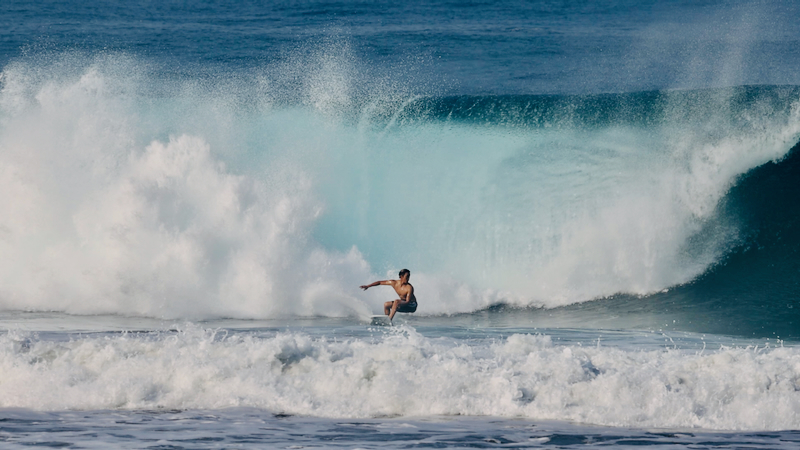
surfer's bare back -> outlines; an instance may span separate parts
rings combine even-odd
[[[388,316],[391,322],[396,312],[403,312],[412,313],[416,311],[417,307],[417,301],[414,292],[414,288],[408,281],[410,277],[410,271],[407,269],[402,269],[399,273],[399,280],[389,280],[377,281],[370,284],[360,286],[365,292],[368,288],[380,285],[387,285],[392,286],[400,298],[393,301],[388,301],[384,303],[384,314]]]

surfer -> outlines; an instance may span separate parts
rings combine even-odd
[[[414,313],[417,308],[417,301],[414,292],[414,288],[408,281],[410,277],[410,271],[407,269],[402,269],[399,273],[399,280],[389,280],[377,281],[370,284],[360,286],[360,288],[366,291],[368,288],[380,285],[387,285],[392,286],[400,298],[393,301],[388,301],[384,303],[384,314],[388,316],[391,322],[396,312]]]

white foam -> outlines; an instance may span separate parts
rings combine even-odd
[[[264,180],[231,172],[202,137],[181,134],[149,142],[151,130],[141,128],[140,106],[130,93],[139,91],[135,77],[124,79],[102,70],[127,61],[101,61],[64,73],[57,67],[43,79],[31,75],[27,66],[7,68],[2,98],[4,123],[0,137],[0,205],[6,213],[0,220],[0,247],[6,256],[0,268],[0,304],[4,309],[55,310],[76,313],[117,313],[166,317],[279,317],[283,315],[369,315],[371,311],[357,287],[372,278],[369,267],[355,247],[343,252],[328,251],[316,244],[309,233],[322,208],[305,172],[283,167],[271,169]]]
[[[570,421],[614,426],[756,430],[796,429],[800,424],[800,351],[796,348],[725,348],[699,351],[664,350],[642,351],[591,345],[554,345],[549,336],[516,334],[504,339],[462,341],[446,338],[426,338],[407,326],[395,327],[385,334],[365,339],[323,339],[291,331],[269,336],[216,332],[186,325],[177,333],[73,338],[66,342],[45,341],[14,332],[0,337],[0,407],[46,410],[75,409],[212,409],[241,406],[263,408],[273,412],[326,417],[426,416],[433,415],[482,415]]]

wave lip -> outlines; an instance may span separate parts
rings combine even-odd
[[[800,217],[795,206],[800,202],[800,192],[797,181],[800,177],[800,145],[795,145],[786,157],[755,168],[740,177],[722,201],[716,221],[708,224],[709,228],[735,226],[739,231],[737,243],[725,256],[695,280],[664,292],[637,299],[616,299],[614,309],[622,312],[636,303],[638,308],[664,320],[677,320],[680,329],[713,333],[800,340],[800,258]]]

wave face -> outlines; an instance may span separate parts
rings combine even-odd
[[[690,428],[737,430],[789,430],[798,428],[800,351],[795,347],[725,347],[690,350],[639,347],[627,350],[603,345],[557,345],[550,336],[517,334],[500,339],[429,338],[406,326],[368,339],[325,339],[294,332],[264,334],[216,332],[188,326],[176,332],[129,333],[49,340],[12,332],[0,336],[0,356],[4,378],[0,388],[0,406],[44,410],[155,410],[254,407],[283,414],[346,418],[401,416],[421,417],[443,415],[518,417],[627,427]]]
[[[680,328],[704,332],[776,337],[786,339],[800,339],[800,303],[798,299],[798,287],[800,283],[800,231],[796,206],[800,200],[800,146],[795,146],[787,157],[777,162],[771,162],[752,170],[742,177],[724,198],[719,209],[721,216],[736,224],[740,232],[739,244],[720,261],[695,280],[664,293],[655,294],[644,299],[616,299],[614,303],[638,306],[663,317],[671,310],[671,315],[682,321]]]
[[[346,47],[334,45],[275,66],[213,75],[179,75],[126,54],[45,54],[18,59],[4,67],[0,103],[0,210],[0,308],[85,314],[111,313],[175,318],[315,316],[363,316],[378,311],[387,295],[360,292],[356,286],[410,267],[424,314],[471,312],[496,304],[554,307],[623,293],[645,296],[694,281],[691,302],[727,296],[721,266],[746,273],[759,251],[744,251],[765,240],[791,212],[764,217],[754,209],[770,198],[768,176],[743,176],[763,165],[784,158],[800,136],[797,87],[757,87],[594,96],[531,96],[449,97],[367,70]]]

